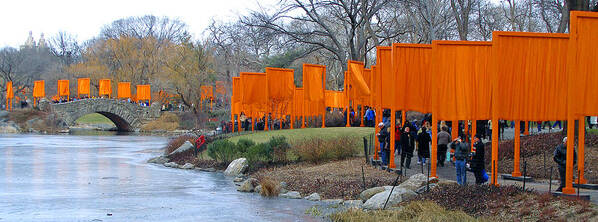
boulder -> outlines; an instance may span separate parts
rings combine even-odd
[[[248,166],[247,159],[245,158],[240,158],[231,162],[228,166],[224,173],[226,177],[227,176],[237,176],[242,173],[246,170]]]
[[[263,186],[259,185],[255,187],[254,190],[256,193],[261,193],[262,187]]]
[[[169,162],[170,160],[170,159],[164,156],[160,156],[153,158],[147,161],[149,163],[159,164],[163,164]]]
[[[279,194],[279,197],[287,198],[292,199],[301,199],[301,196],[299,192],[295,191],[290,191],[288,192],[287,192],[283,194]]]
[[[237,177],[232,181],[235,182],[241,182],[245,179],[241,177]]]
[[[237,191],[244,192],[254,192],[255,187],[253,186],[258,183],[257,179],[251,178],[249,179],[244,181],[237,189]]]
[[[19,131],[19,127],[13,123],[11,122],[6,123],[4,122],[0,122],[0,133],[18,133]]]
[[[183,165],[179,167],[182,169],[193,169],[194,167],[194,165],[190,163],[186,163]]]
[[[181,153],[194,149],[194,145],[190,142],[189,141],[185,141],[185,143],[183,144],[178,148],[166,156],[169,158],[170,158],[175,155]]]
[[[348,208],[358,208],[358,209],[362,207],[363,206],[363,202],[360,200],[347,200],[343,202],[343,205]]]
[[[359,198],[364,202],[366,201],[374,195],[378,193],[382,192],[386,190],[385,187],[374,187],[363,191],[363,192],[360,193]]]
[[[416,174],[411,176],[410,178],[399,185],[398,188],[403,188],[409,190],[414,191],[421,187],[423,185],[425,185],[428,179],[427,178],[425,175],[420,173],[421,174]]]
[[[387,207],[391,207],[405,200],[417,195],[416,193],[410,190],[403,188],[395,188],[391,195],[391,190],[387,190],[374,195],[363,204],[363,208],[371,210],[382,209],[388,199]],[[389,197],[390,194],[390,199]]]
[[[342,199],[328,199],[320,201],[324,204],[331,205],[337,205],[342,204],[344,200]]]
[[[321,199],[320,195],[317,193],[313,193],[308,196],[304,198],[311,201],[320,201]]]
[[[418,188],[415,192],[418,194],[422,194],[424,193],[428,190],[426,185],[421,186],[423,187]],[[431,190],[437,186],[437,184],[435,183],[431,183],[427,186],[429,186],[429,190]]]
[[[174,162],[166,162],[168,163],[164,163],[164,165],[165,167],[178,168],[178,164]]]

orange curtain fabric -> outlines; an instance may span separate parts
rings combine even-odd
[[[241,102],[242,93],[241,82],[241,78],[239,77],[233,77],[233,97],[234,97],[233,102]]]
[[[6,87],[6,97],[7,99],[11,99],[14,98],[14,91],[12,81],[8,81],[10,82],[7,82]]]
[[[567,71],[566,62],[563,56],[567,54],[568,41],[569,37],[565,34],[506,32],[493,32],[493,38],[492,77],[494,82],[492,99],[496,101],[493,108],[493,117],[500,119],[538,121],[567,119]]]
[[[392,66],[393,66],[392,59],[392,47],[377,47],[377,59],[376,68],[378,72],[379,77],[378,86],[377,86],[380,90],[378,94],[379,101],[382,108],[394,108],[394,101],[392,97],[394,96],[394,90],[396,86],[394,85],[395,79],[395,75],[393,75]]]
[[[131,91],[130,82],[119,82],[118,85],[117,97],[120,99],[127,98],[131,98]]]
[[[111,84],[111,80],[109,79],[100,79],[99,82],[99,96],[105,95],[109,95],[109,97],[112,93]]]
[[[211,86],[201,86],[201,98],[202,100],[206,99],[210,99],[213,98],[213,87]]]
[[[349,78],[350,90],[354,90],[355,96],[355,98],[361,98],[366,97],[370,95],[370,90],[368,86],[368,81],[366,81],[366,79],[364,75],[364,64],[361,62],[352,61],[348,61]]]
[[[267,78],[265,73],[256,73],[242,72],[240,75],[241,79],[242,97],[241,99],[243,106],[246,106],[251,109],[252,112],[264,111],[267,109],[268,99],[268,91]]]
[[[462,120],[491,119],[491,103],[492,87],[490,73],[488,72],[491,55],[491,42],[450,41],[433,41],[432,48],[432,59],[430,63],[433,82],[431,82],[433,94],[434,115],[441,120],[461,119]]]
[[[57,84],[58,88],[58,95],[61,96],[68,96],[70,95],[69,86],[69,80],[58,80]]]
[[[151,100],[151,86],[149,85],[137,85],[136,99],[137,101],[142,100],[142,101],[147,100]]]
[[[224,95],[226,94],[226,90],[225,85],[223,81],[216,81],[215,84],[215,91],[217,94]]]
[[[392,47],[393,68],[393,72],[395,76],[395,83],[393,87],[395,90],[395,108],[402,110],[411,110],[426,113],[431,112],[431,102],[432,98],[431,93],[431,75],[429,71],[429,65],[431,50],[431,45],[427,44],[410,44],[394,43]]]
[[[346,107],[345,98],[345,96],[343,92],[328,90],[326,90],[325,93],[325,100],[326,107],[338,108],[342,108]]]
[[[271,100],[278,100],[285,101],[293,99],[294,89],[295,88],[294,81],[294,70],[290,69],[275,68],[271,68],[267,67],[266,70],[266,74],[268,81],[268,91],[269,89],[268,95]]]
[[[598,115],[598,90],[595,89],[598,84],[598,67],[595,65],[598,64],[598,31],[598,13],[576,11],[571,13],[570,28],[570,37],[568,61],[568,67],[569,71],[568,75],[570,80],[569,87],[570,98],[569,102],[571,106],[569,111],[572,116],[594,116]]]
[[[45,97],[45,84],[44,80],[37,80],[39,81],[34,81],[33,97],[36,98],[40,98]]]
[[[319,65],[307,64],[303,64],[303,87],[305,94],[304,94],[306,101],[317,101],[324,102],[324,93],[325,87],[325,66]]]
[[[77,80],[77,91],[78,95],[84,95],[82,94],[89,95],[90,95],[90,78],[80,78],[78,79]]]

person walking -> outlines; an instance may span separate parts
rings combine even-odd
[[[566,183],[566,163],[567,141],[567,137],[564,137],[562,143],[558,145],[555,149],[553,156],[553,160],[557,163],[560,179],[560,184],[556,191],[558,192],[562,192],[562,189],[565,187]],[[575,165],[577,160],[577,156],[575,151],[574,149],[574,154],[573,165]]]
[[[395,150],[394,154],[396,155],[400,155],[401,153],[401,146],[400,142],[401,134],[401,127],[400,120],[397,119],[396,121],[395,130],[395,142],[394,140],[395,146]]]
[[[471,168],[475,176],[476,180],[476,184],[481,184],[485,182],[486,182],[484,178],[485,164],[485,151],[483,142],[481,141],[482,137],[480,134],[476,134],[474,140],[475,154],[472,158],[471,163]]]
[[[402,150],[401,157],[401,166],[410,169],[411,158],[413,157],[414,143],[414,139],[410,132],[411,127],[407,125],[408,123],[406,122],[403,129],[403,133],[401,135],[401,140],[400,138]]]
[[[444,163],[446,159],[446,155],[451,136],[448,132],[448,128],[445,126],[443,126],[437,136],[438,145],[437,162],[439,166],[444,167]]]
[[[461,138],[456,138],[451,145],[451,149],[455,149],[455,157],[456,161],[455,162],[457,182],[460,185],[466,185],[466,180],[467,182],[466,175],[466,160],[469,156],[470,150],[470,145],[467,141],[462,141]]]
[[[417,136],[418,148],[418,156],[419,160],[418,163],[425,164],[426,164],[426,160],[430,157],[430,152],[429,147],[430,149],[429,143],[431,142],[431,138],[428,132],[427,131],[426,124],[423,124],[423,125],[420,129]]]
[[[379,133],[377,135],[379,142],[380,150],[379,154],[383,165],[388,165],[388,154],[387,156],[388,150],[387,137],[389,137],[389,133],[383,122],[381,122],[377,125],[380,129]]]

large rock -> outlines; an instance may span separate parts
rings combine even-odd
[[[179,167],[182,169],[193,169],[194,167],[194,165],[190,163],[186,163],[183,165]]]
[[[358,209],[362,207],[363,206],[363,202],[360,200],[347,200],[343,202],[343,205],[348,208],[358,208]]]
[[[391,190],[387,190],[383,192],[376,194],[366,201],[363,206],[364,209],[374,210],[377,209],[382,209],[388,198],[387,207],[390,207],[417,195],[416,193],[410,190],[403,188],[394,188],[391,195]],[[389,197],[390,194],[390,199]]]
[[[192,143],[188,141],[184,141],[186,142],[183,144],[178,148],[166,156],[169,158],[170,158],[175,155],[181,153],[194,149],[194,147]]]
[[[436,183],[431,183],[428,185],[424,185],[416,190],[415,192],[418,194],[422,194],[429,191],[430,190],[434,189],[437,185]]]
[[[324,199],[326,200],[322,200],[321,202],[326,205],[337,205],[342,204],[344,200],[342,199]]]
[[[174,162],[166,162],[168,163],[164,163],[164,165],[165,167],[178,168],[178,164]]]
[[[18,133],[19,131],[19,127],[17,125],[12,122],[4,123],[6,122],[0,122],[0,133]]]
[[[254,192],[255,187],[253,186],[256,185],[258,183],[257,179],[251,178],[250,178],[246,180],[237,188],[237,191],[244,192]]]
[[[240,158],[231,162],[228,166],[224,173],[226,177],[227,176],[237,176],[242,173],[246,170],[248,166],[247,159],[245,158]]]
[[[259,185],[255,187],[254,190],[256,193],[261,193],[262,187],[263,186]]]
[[[317,193],[313,193],[308,196],[304,198],[311,201],[320,201],[321,199],[320,195]]]
[[[374,195],[378,193],[382,192],[386,190],[385,187],[374,187],[369,189],[368,189],[360,193],[359,198],[364,202],[371,198]]]
[[[153,158],[147,161],[149,163],[159,164],[163,164],[169,162],[170,160],[170,159],[164,156],[160,156]]]
[[[421,187],[421,186],[426,184],[427,180],[427,177],[423,174],[419,173],[421,174],[417,174],[413,175],[407,180],[399,185],[398,188],[403,188],[409,190],[414,191]]]
[[[279,194],[279,197],[287,198],[292,199],[301,199],[301,196],[299,192],[295,191],[290,191],[288,192],[287,192],[283,194]]]

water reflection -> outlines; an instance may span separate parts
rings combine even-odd
[[[147,164],[145,160],[160,153],[160,149],[166,142],[166,138],[142,136],[83,136],[61,135],[54,136],[34,135],[0,135],[0,197],[0,221],[90,221],[96,219],[106,221],[215,221],[311,221],[315,219],[305,214],[305,209],[311,207],[311,202],[300,200],[276,199],[265,199],[256,194],[237,193],[231,181],[221,174],[178,170]],[[114,216],[107,216],[108,212]]]

